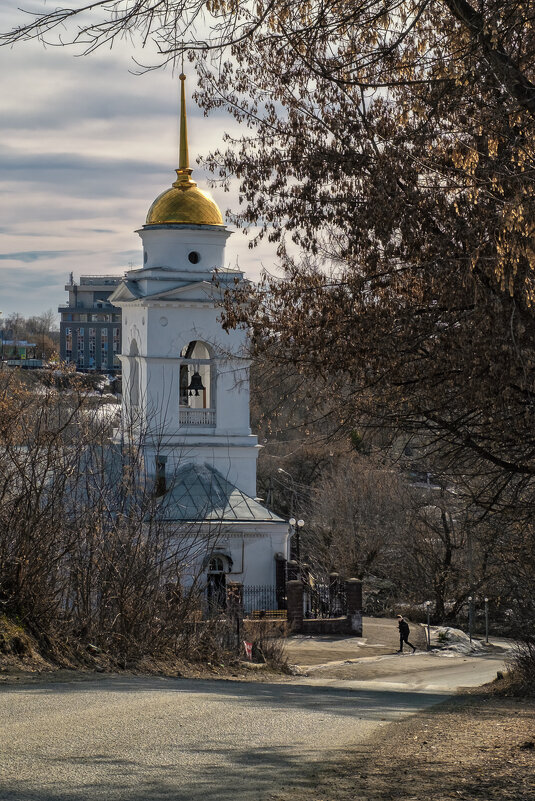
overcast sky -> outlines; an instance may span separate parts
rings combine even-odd
[[[0,50],[0,309],[4,316],[16,310],[24,315],[37,314],[66,302],[64,286],[72,270],[76,279],[83,274],[121,274],[131,266],[141,266],[141,242],[134,230],[142,226],[153,199],[174,181],[178,146],[178,78],[167,69],[134,76],[133,51],[125,44],[85,57],[76,57],[72,48],[43,48],[34,42]],[[220,116],[206,119],[190,99],[188,103],[190,158],[196,180],[202,190],[209,190],[205,175],[195,164],[196,156],[221,143],[223,132],[232,125],[230,118]],[[262,265],[269,267],[274,255],[269,245],[249,251],[247,237],[238,230],[227,242],[226,265],[239,266],[250,278],[257,279]],[[22,14],[17,8],[22,0],[2,0],[0,7],[0,30],[4,31],[21,22]],[[215,188],[210,191],[222,211],[237,207],[236,198]],[[50,10],[53,5],[34,0],[26,5]],[[192,75],[187,90],[194,91]]]

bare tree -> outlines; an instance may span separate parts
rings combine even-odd
[[[309,558],[327,572],[334,570],[348,577],[364,578],[378,570],[385,576],[391,569],[391,555],[408,536],[409,530],[407,511],[407,489],[399,470],[389,469],[372,459],[355,455],[337,462],[336,466],[322,476],[315,488],[312,520],[307,532]],[[393,571],[389,577],[393,579],[398,571]]]
[[[201,609],[203,560],[219,539],[217,523],[208,530],[199,523],[183,522],[167,512],[174,499],[155,480],[154,471],[145,462],[143,432],[136,423],[135,438],[127,436],[110,443],[110,421],[91,405],[93,397],[84,389],[75,373],[65,375],[61,390],[20,379],[18,373],[0,373],[0,602],[5,613],[16,618],[39,638],[46,652],[58,658],[66,637],[73,644],[93,643],[124,665],[145,655],[173,655],[197,648],[200,642],[190,639],[191,627]],[[172,490],[173,474],[169,473],[167,489]]]

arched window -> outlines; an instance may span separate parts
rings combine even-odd
[[[183,411],[180,415],[181,422],[190,425],[215,425],[215,419],[214,396],[215,373],[211,351],[203,341],[193,340],[183,347],[180,354],[179,404]]]
[[[129,357],[130,355],[130,365],[129,388],[130,404],[133,409],[139,407],[140,395],[140,380],[138,359],[137,358],[139,354],[137,343],[135,339],[133,339],[130,344]]]
[[[227,604],[226,585],[226,574],[230,569],[229,563],[227,557],[216,555],[211,557],[207,567],[207,600],[209,608],[213,611],[225,609]]]
[[[221,556],[215,556],[211,558],[208,567],[208,573],[222,573],[226,572],[224,560]]]

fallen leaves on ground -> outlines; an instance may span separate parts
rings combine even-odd
[[[276,797],[277,801],[395,801],[524,801],[532,801],[535,796],[535,747],[530,746],[535,740],[535,699],[498,698],[482,691],[477,694],[461,696],[410,718],[391,724],[370,741],[349,751],[344,759],[328,765],[320,772],[315,768],[316,775],[307,788],[295,788]]]

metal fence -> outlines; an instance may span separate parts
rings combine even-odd
[[[342,581],[330,582],[321,582],[315,581],[305,586],[305,598],[304,602],[305,606],[304,612],[306,617],[311,618],[331,618],[342,617],[347,614],[347,599],[345,585]]]
[[[250,585],[230,584],[218,586],[208,586],[205,598],[205,615],[235,614],[238,607],[243,611],[243,616],[250,619],[285,619],[287,615],[287,603],[286,590],[272,585]],[[342,617],[347,614],[347,600],[345,583],[339,580],[335,581],[326,580],[318,581],[310,577],[303,584],[303,613],[306,618],[333,618]]]
[[[286,617],[286,596],[285,589],[267,585],[244,585],[242,588],[242,601],[244,614],[246,617],[258,619],[265,618],[281,618]]]

